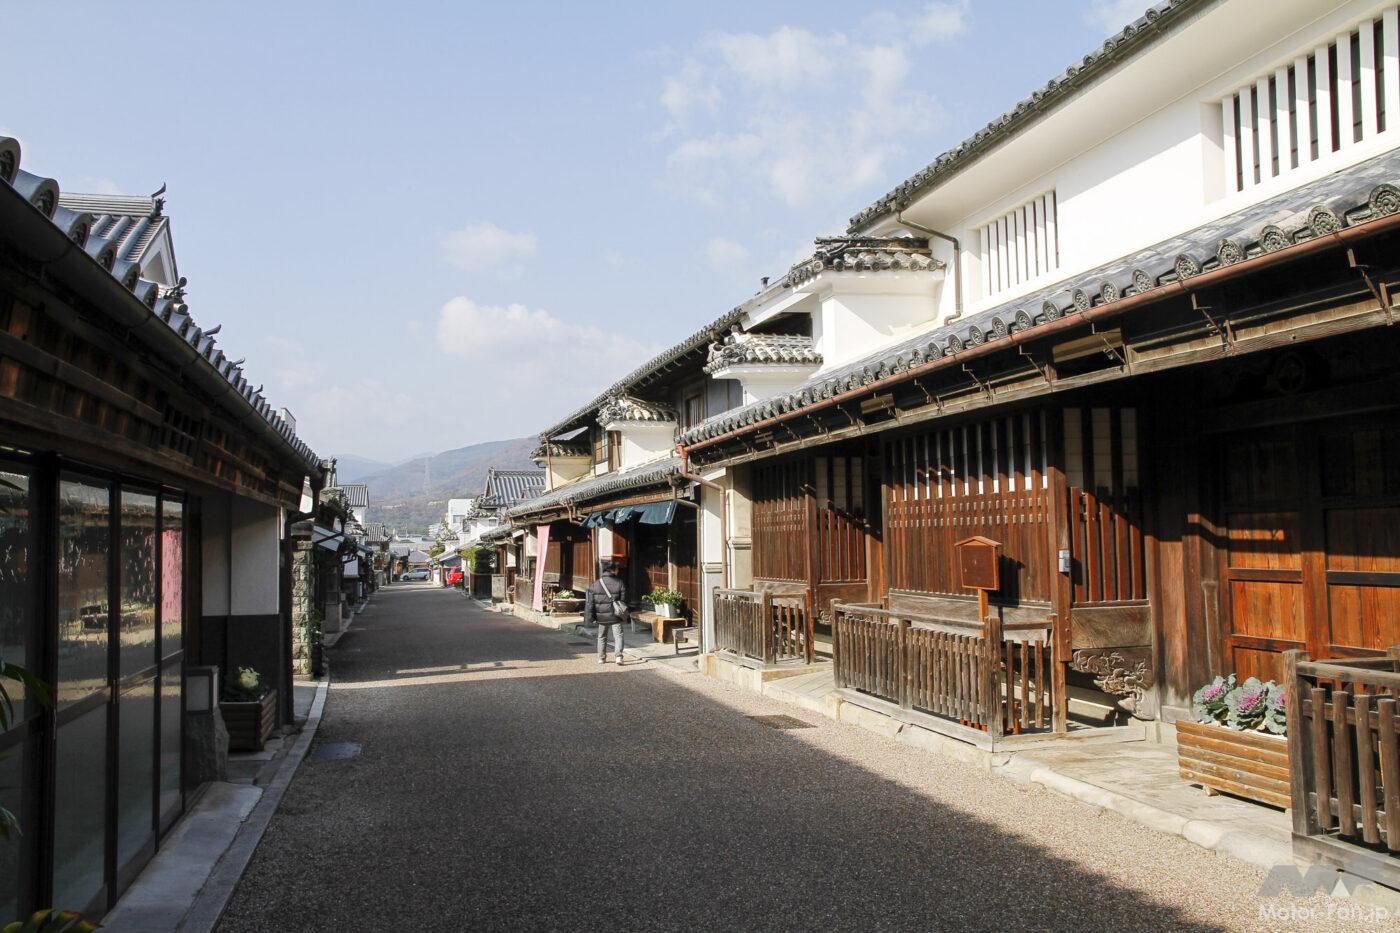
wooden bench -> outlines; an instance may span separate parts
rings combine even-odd
[[[688,621],[683,617],[664,617],[650,611],[632,612],[632,620],[651,626],[654,640],[658,643],[664,644],[667,639],[668,630],[672,632],[678,631],[683,627],[688,626]]]
[[[702,649],[701,629],[698,623],[677,628],[673,632],[673,643],[676,655],[680,655],[681,645],[683,640],[689,645],[693,645],[698,652]]]

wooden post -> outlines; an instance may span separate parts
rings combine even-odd
[[[897,647],[899,704],[902,708],[909,709],[912,705],[910,693],[909,637],[910,621],[905,617],[898,620],[898,634]]]
[[[989,735],[993,740],[1004,735],[1005,718],[1000,692],[1000,660],[1003,649],[1002,641],[1003,635],[1000,613],[990,613],[982,617],[985,640],[985,678],[984,715]],[[1008,706],[1010,689],[1009,674],[1008,670]]]
[[[760,607],[760,621],[759,630],[762,640],[762,659],[765,666],[773,664],[775,660],[774,649],[774,635],[772,619],[772,597],[770,592],[764,591],[761,598]]]
[[[1309,790],[1314,787],[1313,764],[1307,749],[1309,731],[1303,727],[1302,709],[1306,694],[1298,665],[1311,659],[1306,651],[1294,649],[1283,652],[1282,656],[1288,715],[1290,720],[1287,737],[1292,804],[1291,811],[1294,835],[1303,836],[1317,835],[1318,827],[1315,815],[1308,803]]]
[[[1055,625],[1051,637],[1050,685],[1052,706],[1052,732],[1065,735],[1068,726],[1066,681],[1066,669],[1071,657],[1070,620],[1073,591],[1072,567],[1070,573],[1058,572],[1058,552],[1070,553],[1070,522],[1072,513],[1064,462],[1062,409],[1052,408],[1047,413],[1045,442],[1049,445],[1050,527],[1050,542],[1056,561],[1051,597]]]
[[[813,600],[811,594],[807,592],[804,596],[804,618],[803,622],[805,631],[805,659],[807,664],[813,664],[815,660],[814,635],[814,623]],[[833,627],[832,631],[833,643],[833,658],[835,654],[835,627],[833,614]]]

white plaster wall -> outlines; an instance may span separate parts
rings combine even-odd
[[[621,469],[627,469],[640,464],[670,456],[675,446],[675,425],[672,421],[659,424],[649,423],[628,422],[620,425],[621,439]]]
[[[936,314],[932,287],[927,287],[920,293],[916,291],[882,292],[846,291],[835,288],[822,298],[820,315],[821,325],[813,330],[820,334],[818,345],[823,356],[822,371],[838,367],[928,327],[933,323]],[[897,276],[882,273],[892,279]]]
[[[551,490],[559,486],[573,481],[588,475],[592,470],[592,458],[551,458],[546,465],[547,488]]]
[[[1219,101],[1225,94],[1326,43],[1387,6],[1370,0],[1276,0],[1267,4],[1249,0],[1231,0],[1209,10],[1157,48],[1115,72],[933,190],[906,210],[909,220],[947,232],[961,241],[965,314],[1013,301],[1019,296],[1076,275],[1400,145],[1400,125],[1393,126],[1370,143],[1359,143],[1237,194],[1224,191]],[[1056,271],[989,296],[983,291],[978,228],[1037,195],[1052,189],[1056,192],[1059,263]],[[952,317],[956,308],[951,276],[937,294],[939,321]],[[935,238],[934,255],[952,264],[952,246]],[[891,232],[898,226],[888,219],[876,231]],[[847,333],[830,343],[846,344]],[[848,334],[859,337],[859,328],[847,328]]]
[[[280,571],[281,509],[236,496],[233,500],[232,522],[233,563],[231,577],[230,615],[255,615],[274,614],[280,611],[279,598]]]

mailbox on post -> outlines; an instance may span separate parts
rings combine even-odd
[[[981,536],[974,536],[956,542],[955,547],[957,553],[961,585],[965,588],[975,590],[978,595],[979,620],[985,619],[989,610],[989,593],[1000,589],[1000,571],[1001,543]]]

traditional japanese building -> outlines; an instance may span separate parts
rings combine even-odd
[[[1280,677],[1282,650],[1304,646],[1316,656],[1377,655],[1399,639],[1400,550],[1389,531],[1395,505],[1389,467],[1399,417],[1386,386],[1395,375],[1392,238],[1400,199],[1400,73],[1395,5],[1358,2],[1270,4],[1179,0],[1159,5],[1050,83],[854,218],[845,236],[817,242],[817,252],[744,306],[736,325],[812,335],[815,369],[745,382],[744,403],[680,435],[682,466],[726,487],[728,536],[706,540],[704,559],[725,557],[738,593],[721,595],[720,648],[737,651],[737,629],[760,622],[748,606],[766,591],[801,598],[816,648],[833,653],[838,684],[852,700],[975,740],[977,730],[1070,729],[1077,721],[1127,727],[1190,716],[1190,693],[1216,673]],[[961,580],[954,543],[975,535],[1000,543],[1002,577],[992,599],[1000,632],[990,631]],[[738,337],[713,351],[716,375],[766,360]],[[774,615],[751,645],[792,644]]]
[[[191,716],[207,718],[219,685],[194,672],[254,667],[279,693],[279,719],[291,718],[291,650],[288,520],[310,509],[322,469],[286,414],[275,409],[215,343],[220,327],[200,327],[186,302],[162,197],[63,195],[56,181],[24,170],[18,141],[0,136],[0,553],[0,627],[5,661],[23,665],[54,689],[52,706],[10,683],[16,721],[0,738],[0,802],[17,816],[22,832],[0,846],[0,915],[11,918],[50,903],[100,916],[138,872],[181,812],[212,751],[196,745]]]

